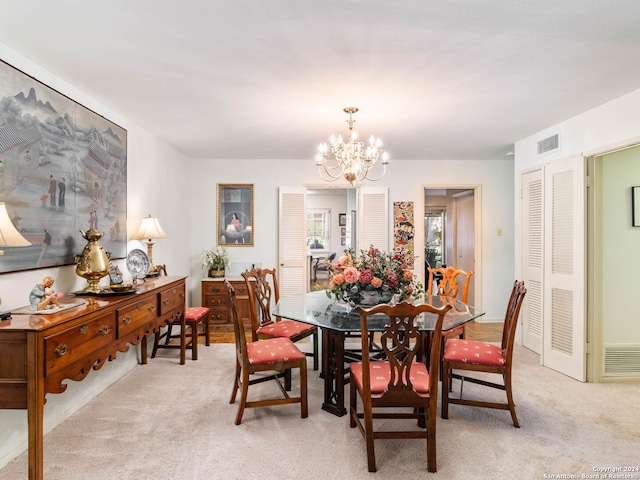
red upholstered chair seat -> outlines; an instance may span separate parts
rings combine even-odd
[[[266,365],[277,364],[286,361],[305,360],[305,355],[287,338],[275,338],[271,339],[261,340],[254,342],[246,343],[247,354],[250,365]]]
[[[312,330],[316,328],[314,325],[306,324],[301,322],[283,319],[282,320],[262,326],[257,329],[257,334],[265,334],[274,337],[280,337],[291,338],[304,332]]]
[[[458,339],[451,339],[446,342],[444,351],[443,360],[451,362],[461,362],[470,364],[494,366],[503,366],[505,363],[505,358],[501,347],[492,344],[479,341],[474,341]]]
[[[370,373],[371,394],[379,394],[385,392],[388,388],[389,381],[391,380],[391,372],[389,362],[370,362]],[[421,394],[425,394],[429,393],[429,375],[425,363],[416,362],[411,367],[411,371],[410,380],[414,391]],[[360,387],[362,387],[362,362],[354,362],[350,364],[351,380],[357,382]]]
[[[205,307],[187,307],[185,311],[185,321],[194,321],[198,320],[209,312],[209,308]]]

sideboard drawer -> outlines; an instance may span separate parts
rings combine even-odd
[[[163,315],[177,308],[184,308],[185,304],[185,286],[184,285],[175,287],[160,293],[160,310],[159,315]]]
[[[209,296],[212,295],[218,295],[226,299],[227,293],[226,288],[223,282],[219,282],[203,281],[202,283],[203,295]]]
[[[115,340],[116,336],[116,313],[112,311],[106,314],[87,321],[47,337],[44,338],[45,352],[45,374],[48,375],[69,365]]]
[[[120,338],[141,325],[145,324],[157,317],[156,296],[150,296],[145,299],[117,310],[118,339]]]

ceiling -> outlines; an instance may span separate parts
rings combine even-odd
[[[128,119],[161,138],[193,159],[312,159],[317,145],[333,134],[347,134],[345,106],[359,106],[355,127],[362,137],[381,136],[393,160],[414,159],[504,159],[516,141],[640,87],[640,3],[636,0],[484,0],[306,0],[112,0],[95,3],[84,0],[0,0],[0,41]]]

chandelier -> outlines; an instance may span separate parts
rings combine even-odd
[[[343,177],[353,185],[354,181],[362,181],[366,179],[378,181],[385,175],[389,157],[388,153],[381,149],[382,143],[379,138],[370,137],[368,146],[358,140],[357,134],[353,129],[354,120],[352,116],[359,109],[355,107],[348,107],[343,110],[348,114],[349,136],[345,144],[341,135],[337,139],[332,134],[329,145],[323,143],[319,145],[317,154],[315,158],[315,162],[319,169],[320,176],[326,181],[331,182]],[[373,178],[371,170],[378,162],[379,158],[382,171],[377,178]],[[329,147],[335,158],[330,157],[328,153]]]

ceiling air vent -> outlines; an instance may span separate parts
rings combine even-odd
[[[544,139],[537,142],[537,154],[540,155],[556,149],[559,147],[559,134],[554,135]]]

